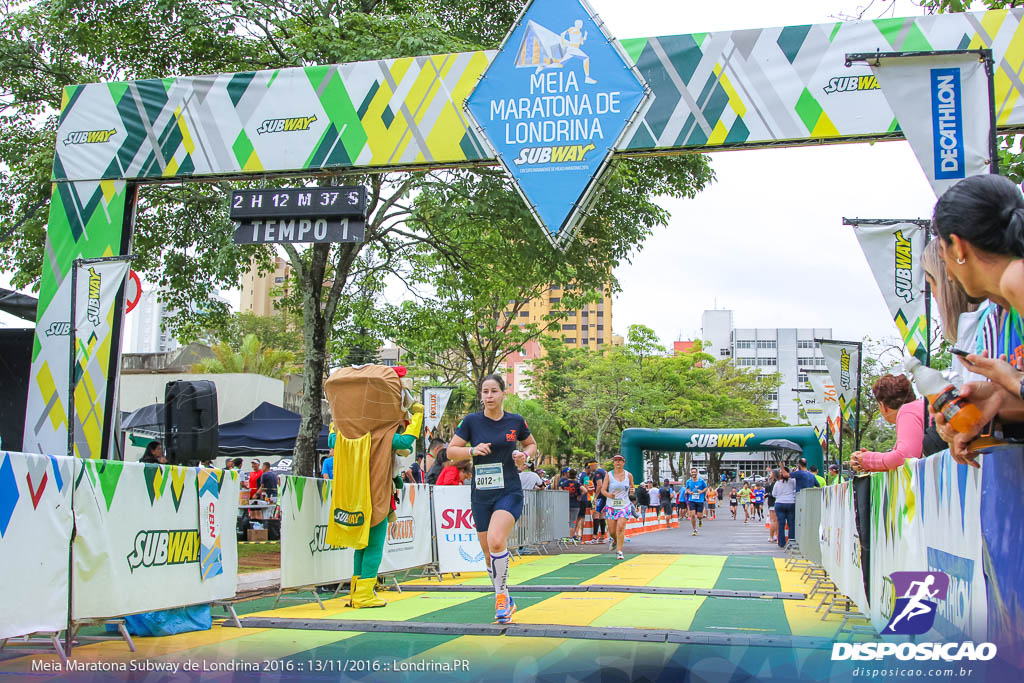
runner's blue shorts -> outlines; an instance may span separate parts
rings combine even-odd
[[[478,532],[487,532],[492,513],[497,510],[504,510],[508,512],[518,521],[522,514],[524,502],[524,495],[522,489],[515,491],[510,491],[491,499],[480,501],[472,500],[471,505],[475,527]]]

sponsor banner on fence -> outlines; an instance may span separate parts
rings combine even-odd
[[[988,610],[981,537],[980,494],[982,474],[974,468],[956,464],[946,452],[918,460],[910,460],[897,470],[871,474],[871,620],[880,633],[894,618],[899,621],[900,606],[906,598],[892,576],[894,572],[941,573],[948,588],[944,595],[934,599],[934,620],[924,637],[934,639],[986,641]],[[981,456],[983,470],[987,456]]]
[[[433,561],[431,517],[431,486],[422,484],[406,484],[399,492],[399,501],[395,514],[395,521],[389,523],[381,566],[378,572],[385,573],[427,565]]]
[[[42,631],[56,631],[66,628],[68,619],[68,563],[72,525],[71,494],[75,459],[65,456],[52,456],[0,451],[0,584],[5,588],[0,621],[0,639]]]
[[[841,592],[852,600],[864,615],[869,612],[861,561],[862,557],[861,540],[858,531],[854,500],[854,486],[852,482],[847,481],[821,489],[820,533],[821,564]]]
[[[330,519],[333,481],[327,479],[292,476],[283,476],[278,503],[281,511],[281,589],[334,583],[350,579],[352,575],[354,551],[350,548],[335,548],[326,543],[327,526]]]
[[[472,571],[486,571],[486,563],[477,536],[470,503],[470,486],[436,486],[434,490],[434,520],[439,568],[441,573]]]
[[[74,545],[73,619],[110,617],[201,603],[234,597],[237,580],[237,547],[235,534],[221,534],[221,573],[203,580],[200,573],[201,541],[198,520],[199,499],[197,481],[199,468],[111,461],[78,459],[75,463],[74,506],[77,533]],[[238,500],[238,472],[225,470],[219,480],[219,498],[224,501]],[[221,530],[235,528],[236,505],[218,505],[216,523]]]
[[[223,505],[220,499],[221,486],[224,475],[224,470],[199,469],[197,478],[198,500],[198,524],[200,539],[200,574],[203,582],[223,573],[222,550],[222,530],[220,509]],[[234,509],[234,500],[229,506]]]
[[[937,196],[967,176],[990,173],[992,124],[988,77],[978,53],[937,55],[907,55],[873,58],[869,61],[882,92]]]
[[[854,231],[869,265],[908,352],[924,362],[927,348],[927,327],[925,311],[924,272],[921,259],[926,237],[925,230],[917,224],[895,222],[889,225],[854,225]]]

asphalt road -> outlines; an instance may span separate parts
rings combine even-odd
[[[624,546],[624,553],[649,553],[727,555],[761,555],[784,557],[784,553],[777,544],[768,542],[768,531],[763,520],[753,520],[744,524],[742,510],[738,510],[738,519],[733,520],[727,506],[724,514],[720,511],[717,520],[704,520],[704,524],[697,529],[698,535],[693,537],[689,519],[680,520],[680,528],[633,535]],[[607,552],[607,544],[579,546],[593,552]]]

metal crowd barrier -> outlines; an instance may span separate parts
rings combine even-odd
[[[516,548],[535,546],[558,540],[565,535],[565,521],[568,517],[568,493],[563,491],[529,490],[524,492],[524,506],[523,513],[516,525],[512,536],[509,540],[509,547]]]
[[[808,488],[798,492],[796,498],[795,522],[797,543],[801,553],[806,559],[816,565],[821,565],[822,560],[820,532],[822,497],[822,490],[818,488]]]

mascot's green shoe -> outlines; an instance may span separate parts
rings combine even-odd
[[[351,600],[351,606],[355,608],[368,608],[383,607],[387,605],[386,601],[380,598],[375,594],[374,590],[376,583],[376,577],[359,580],[359,577],[353,577],[352,582],[352,588],[350,592]]]

